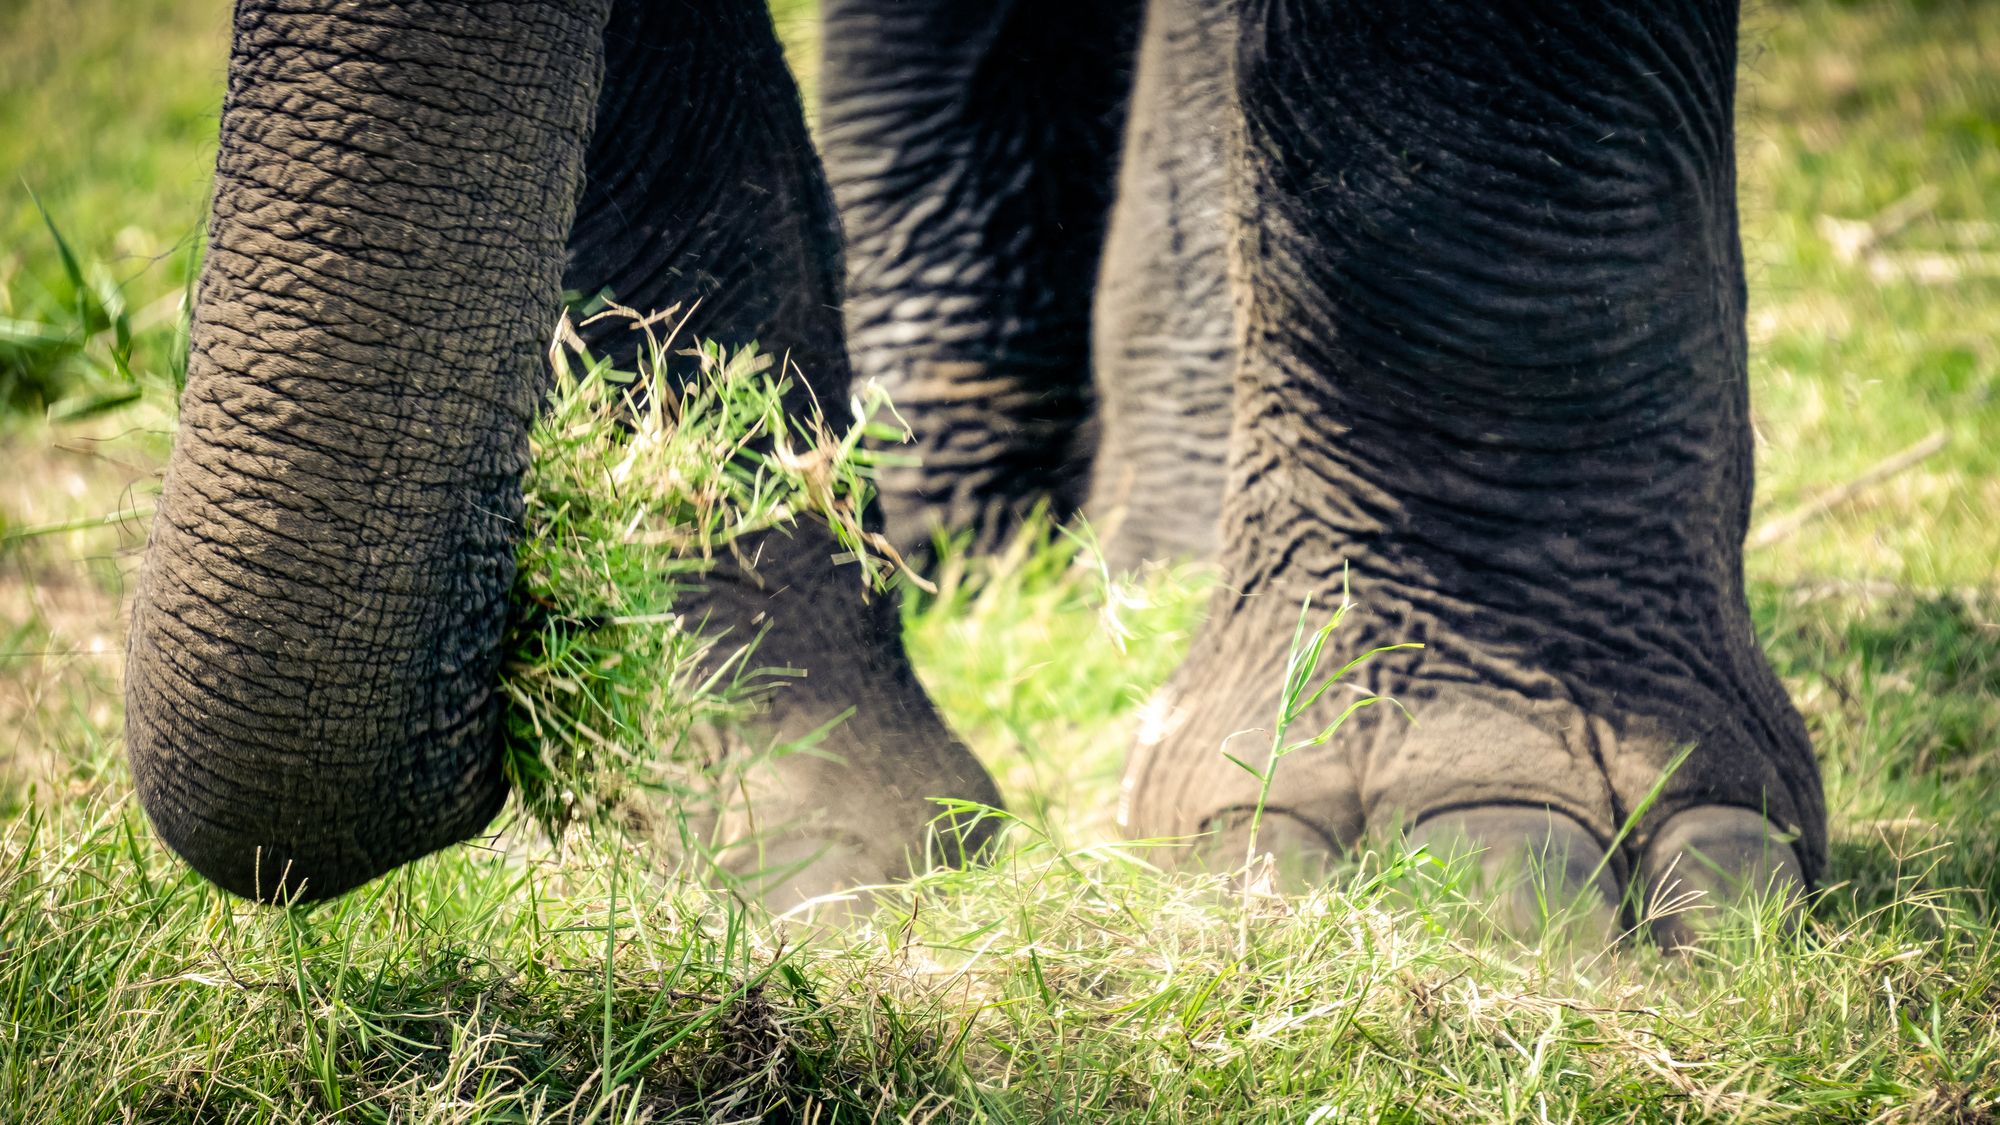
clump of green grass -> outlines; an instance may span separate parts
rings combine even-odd
[[[600,817],[635,788],[668,792],[676,801],[696,800],[693,775],[707,764],[692,735],[700,726],[726,726],[744,716],[765,684],[748,671],[753,639],[731,638],[727,652],[683,606],[716,558],[728,554],[749,569],[752,538],[813,519],[828,524],[842,548],[860,560],[864,580],[882,584],[890,575],[880,538],[865,529],[860,515],[870,491],[862,439],[875,429],[865,404],[856,423],[836,429],[817,409],[801,415],[787,402],[793,381],[769,355],[702,342],[676,354],[669,342],[649,336],[636,374],[615,370],[566,329],[551,353],[555,388],[530,437],[532,463],[524,479],[525,535],[518,556],[502,688],[508,705],[504,739],[504,771],[528,813],[557,834],[574,819]],[[671,317],[672,311],[636,323],[641,328]]]
[[[137,403],[147,394],[135,364],[135,349],[141,340],[124,289],[101,261],[85,264],[41,200],[30,193],[60,267],[61,282],[44,289],[17,309],[12,285],[0,289],[0,411],[46,410],[52,422],[79,421]],[[192,302],[191,254],[185,266],[187,282],[180,296],[163,373],[176,389],[184,382],[187,316]]]

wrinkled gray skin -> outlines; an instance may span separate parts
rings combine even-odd
[[[892,386],[924,461],[883,481],[887,531],[913,549],[942,527],[992,543],[1038,501],[1098,519],[1114,562],[1214,553],[1227,577],[1194,652],[1157,705],[1129,767],[1120,820],[1136,835],[1209,834],[1194,854],[1238,863],[1256,783],[1218,753],[1260,760],[1302,599],[1330,608],[1349,581],[1360,601],[1331,660],[1402,640],[1426,645],[1372,662],[1360,679],[1409,706],[1360,712],[1341,739],[1285,760],[1261,841],[1309,866],[1377,830],[1481,849],[1491,874],[1537,865],[1608,926],[1653,895],[1815,881],[1825,866],[1824,802],[1805,732],[1751,636],[1740,571],[1751,481],[1732,123],[1737,15],[1731,2],[1377,5],[1316,0],[1162,0],[1094,5],[1037,0],[828,0],[818,161],[761,2],[481,4],[241,0],[183,418],[135,611],[128,687],[129,745],[141,796],[166,842],[222,887],[259,898],[332,896],[481,829],[501,804],[495,687],[528,426],[544,377],[537,357],[565,285],[647,308],[699,300],[693,333],[792,354],[821,404],[846,403],[851,370]],[[822,532],[767,541],[757,571],[721,573],[697,610],[745,634],[769,625],[762,661],[808,671],[776,700],[759,737],[795,737],[855,707],[819,756],[788,758],[755,780],[739,820],[762,844],[729,861],[777,904],[978,851],[982,831],[929,838],[934,796],[997,801],[990,779],[938,719],[911,672],[886,602],[865,600]],[[1314,731],[1353,697],[1335,693],[1295,724]],[[1694,750],[1649,806],[1644,799],[1680,747]],[[1526,892],[1495,884],[1505,909],[1532,914]],[[1655,926],[1670,944],[1695,934],[1686,916]]]

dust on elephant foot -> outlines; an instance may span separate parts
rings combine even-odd
[[[1687,948],[1730,916],[1731,905],[1776,896],[1795,902],[1825,864],[1824,809],[1802,732],[1784,699],[1746,695],[1728,701],[1683,684],[1684,711],[1636,695],[1568,686],[1547,671],[1517,679],[1528,692],[1472,682],[1459,645],[1445,641],[1424,654],[1386,654],[1293,723],[1286,741],[1304,741],[1361,693],[1386,693],[1404,707],[1374,706],[1355,712],[1329,743],[1289,752],[1275,767],[1253,858],[1245,828],[1262,780],[1230,759],[1266,768],[1285,653],[1275,631],[1263,629],[1266,659],[1254,659],[1224,636],[1202,646],[1159,701],[1128,766],[1120,822],[1132,836],[1194,838],[1184,855],[1189,865],[1226,870],[1267,855],[1295,889],[1315,880],[1348,848],[1408,829],[1408,842],[1449,861],[1469,860],[1464,884],[1499,930],[1524,938],[1560,926],[1570,936],[1608,940],[1623,932],[1646,929],[1664,949]]]
[[[868,890],[940,866],[958,866],[979,860],[990,848],[999,822],[980,812],[957,812],[965,806],[998,807],[1001,800],[989,777],[970,752],[928,714],[861,713],[820,734],[762,754],[743,754],[719,773],[714,816],[710,817],[705,845],[725,881],[775,915],[842,923],[862,916],[874,905]]]
[[[1730,921],[1733,911],[1775,900],[1787,917],[1794,917],[1807,889],[1806,875],[1795,846],[1766,817],[1750,809],[1722,804],[1693,807],[1676,815],[1656,833],[1639,866],[1645,889],[1644,919],[1656,943],[1670,951],[1696,947],[1703,935]]]

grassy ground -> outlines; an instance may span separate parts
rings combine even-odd
[[[1643,946],[1566,954],[1474,938],[1447,874],[1391,856],[1359,859],[1327,892],[1302,901],[1245,900],[1214,884],[1160,877],[1108,830],[1124,743],[1199,618],[1203,574],[1159,571],[1110,584],[1058,546],[957,569],[911,618],[911,639],[936,697],[997,773],[1021,822],[1001,863],[905,888],[875,930],[848,944],[789,947],[604,841],[577,839],[566,852],[467,847],[310,913],[251,910],[203,886],[162,852],[131,803],[118,745],[119,609],[144,522],[50,532],[48,526],[144,508],[165,447],[176,313],[201,212],[226,42],[221,0],[13,0],[0,4],[0,356],[11,412],[0,437],[0,838],[0,1121],[635,1121],[663,1117],[841,1119],[1689,1120],[1993,1121],[2000,1108],[2000,631],[2000,162],[2000,8],[1952,3],[1771,4],[1749,13],[1741,146],[1760,480],[1751,592],[1765,641],[1814,729],[1834,806],[1834,883],[1796,941],[1751,921],[1692,963],[1665,963]],[[122,310],[140,401],[75,421],[47,421],[125,396],[114,310]],[[73,247],[88,296],[82,303],[27,189],[33,188]],[[1882,480],[1870,471],[1913,445],[1928,455]],[[806,5],[788,4],[780,25],[804,38]]]

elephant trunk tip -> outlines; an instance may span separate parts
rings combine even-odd
[[[333,899],[409,862],[474,836],[498,814],[509,792],[496,765],[449,795],[373,792],[365,785],[320,785],[276,797],[264,787],[272,778],[247,777],[210,768],[222,756],[197,735],[175,741],[146,719],[143,708],[134,713],[126,733],[136,792],[161,841],[200,875],[231,894],[267,905],[294,905]]]

